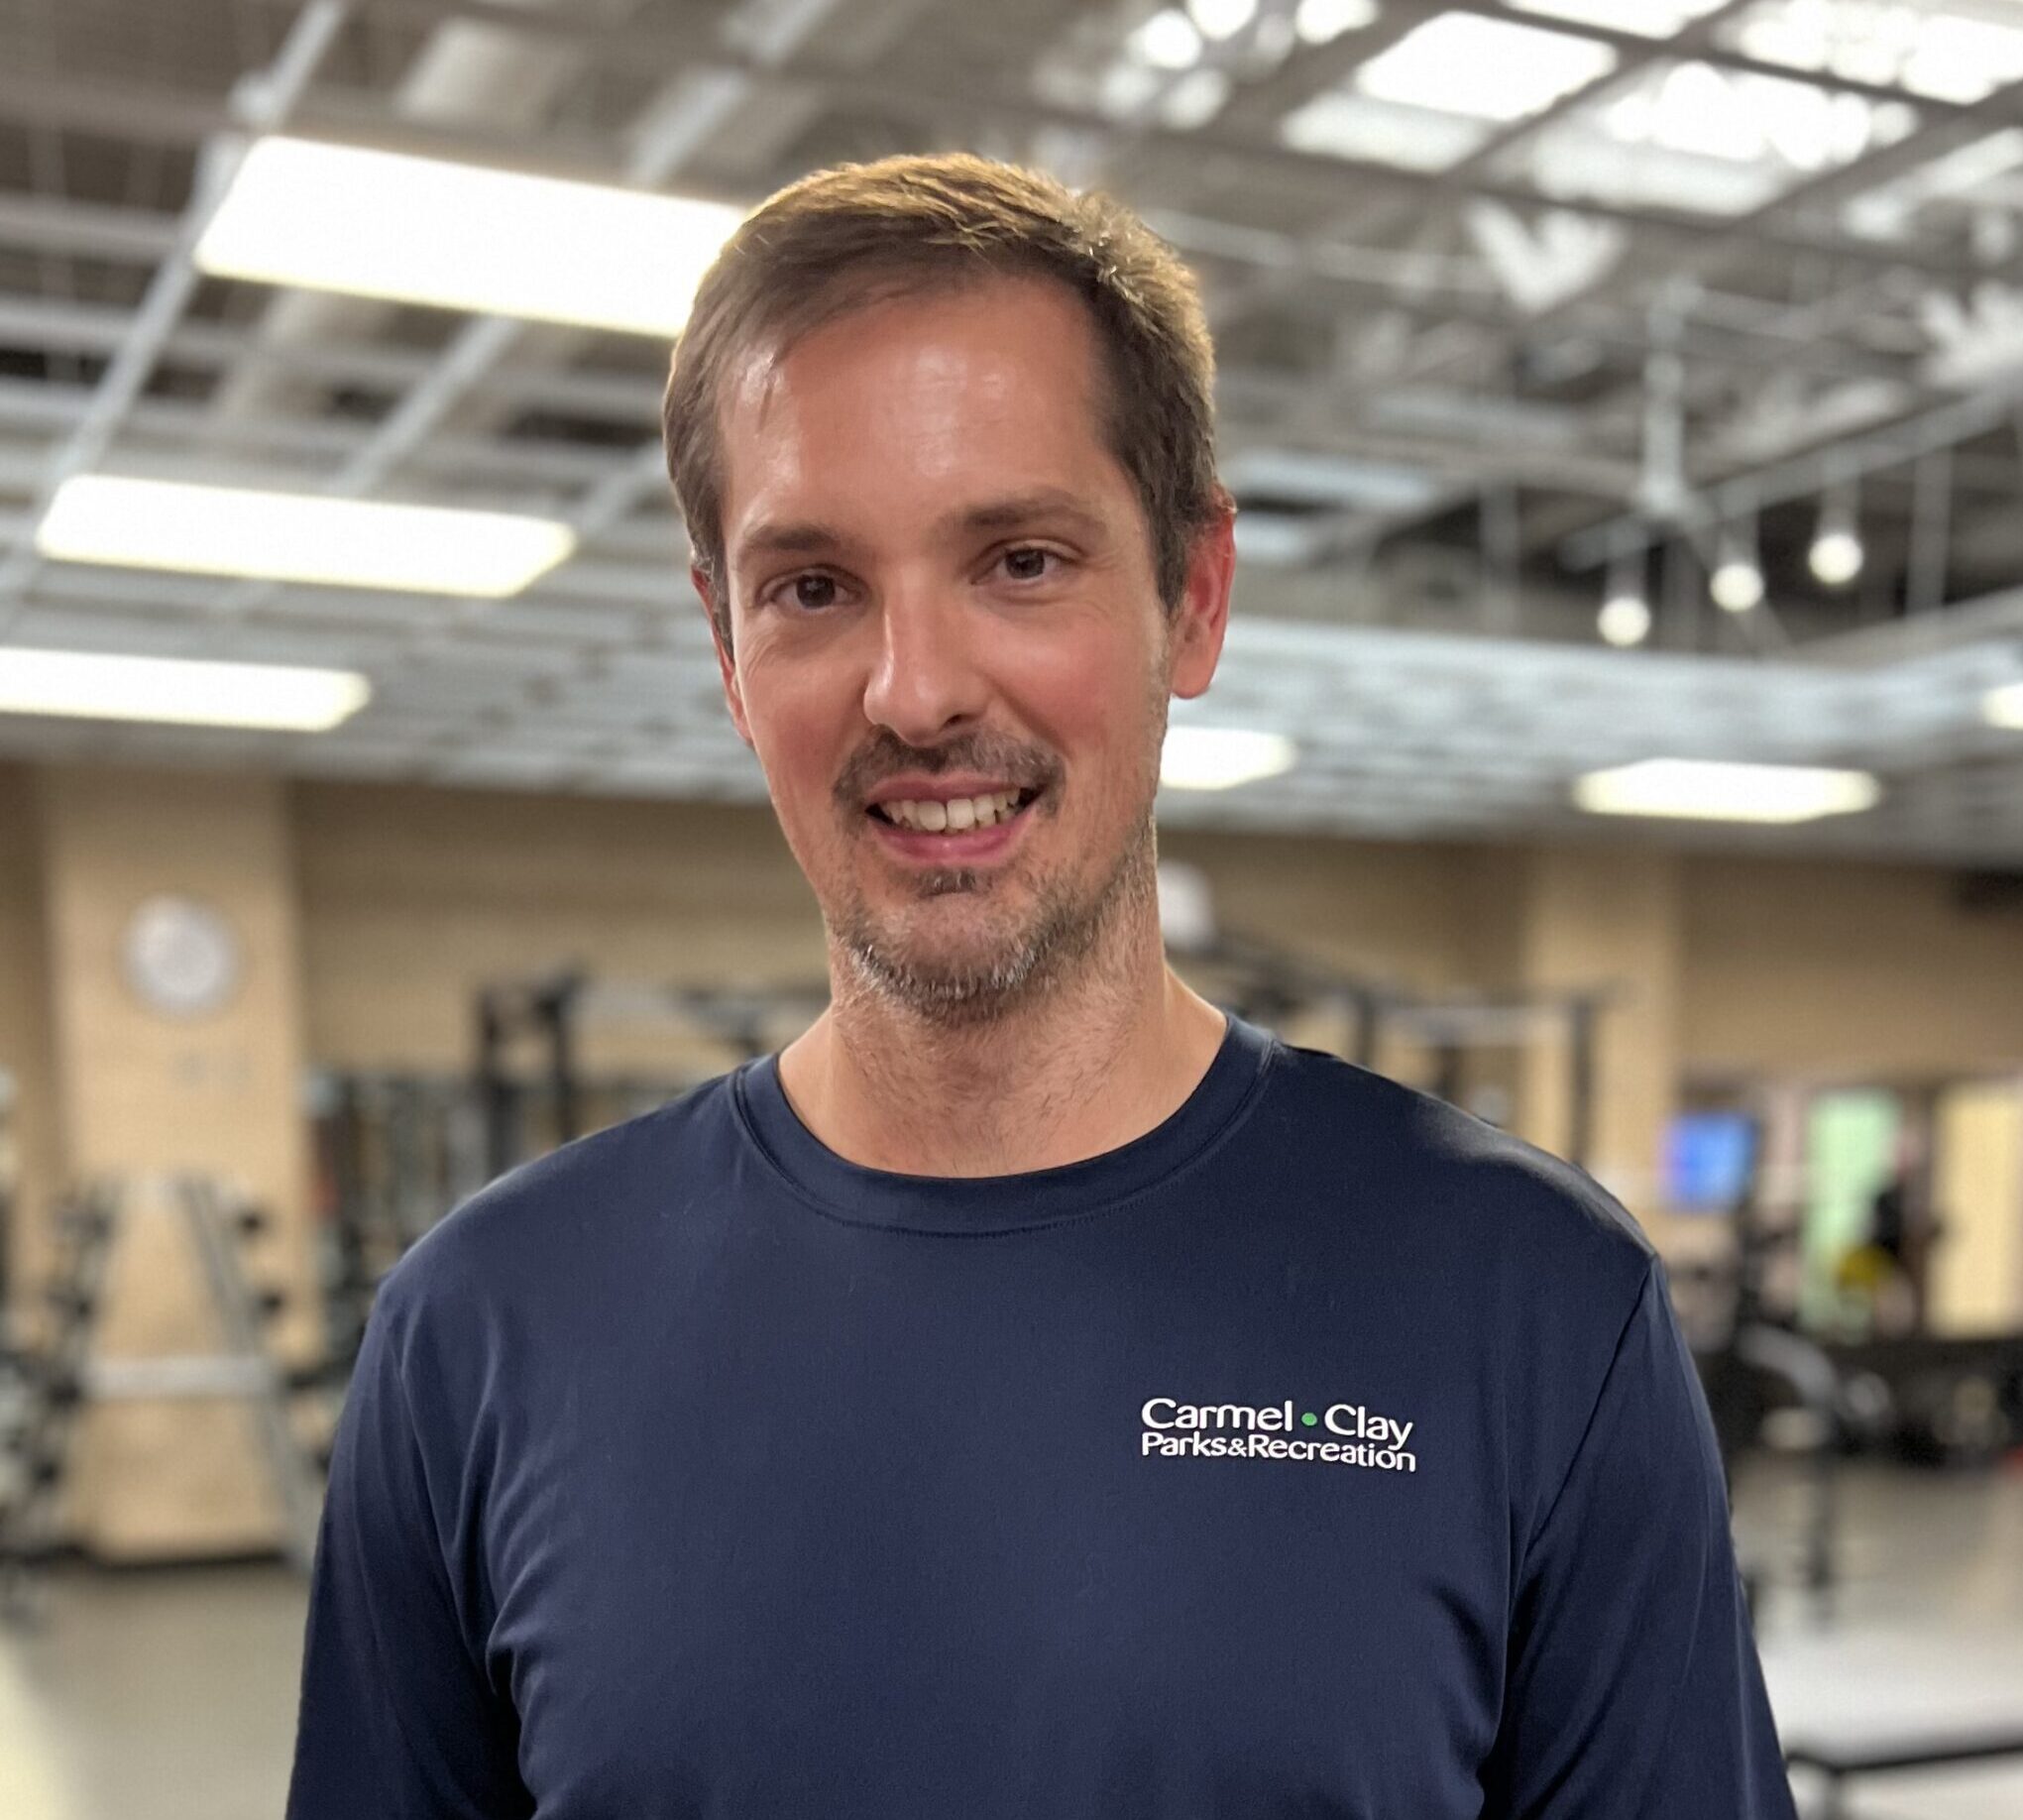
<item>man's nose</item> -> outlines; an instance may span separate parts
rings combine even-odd
[[[877,621],[879,644],[863,698],[866,718],[911,745],[926,746],[983,713],[987,691],[960,604],[942,586],[912,583],[887,590]]]

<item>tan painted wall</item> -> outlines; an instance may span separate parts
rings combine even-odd
[[[1953,874],[1931,868],[1698,857],[1683,867],[1684,986],[1681,1027],[1682,1060],[1688,1069],[1705,1073],[1761,1071],[1854,1078],[1932,1077],[2023,1066],[2023,914],[1967,916],[1953,901]]]
[[[1951,904],[1951,874],[1915,867],[1684,856],[1620,844],[1558,849],[1400,845],[1168,831],[1161,853],[1208,873],[1223,923],[1408,985],[1622,983],[1622,1008],[1603,1016],[1598,1155],[1630,1169],[1664,1113],[1675,1063],[1696,1071],[1942,1074],[2023,1060],[2023,918],[1969,918]],[[766,810],[317,783],[292,789],[310,1056],[337,1066],[460,1068],[471,1058],[471,994],[479,984],[580,963],[602,976],[659,980],[775,980],[819,976],[822,957],[814,904]],[[1564,1141],[1564,1108],[1534,1070],[1526,1124],[1547,1144]],[[652,1055],[614,1041],[603,1058],[615,1067]],[[1410,1075],[1420,1059],[1402,1049],[1387,1059]]]
[[[1675,1107],[1678,1005],[1681,976],[1678,859],[1663,851],[1595,847],[1535,850],[1529,853],[1518,939],[1519,981],[1535,990],[1577,991],[1605,987],[1614,995],[1597,1015],[1593,1058],[1594,1083],[1588,1167],[1632,1209],[1652,1207],[1657,1195],[1656,1168],[1664,1125]],[[1555,1152],[1571,1149],[1574,1119],[1569,1045],[1562,1037],[1528,1051],[1517,1127]]]
[[[320,1065],[365,1069],[460,1070],[474,1059],[473,997],[480,987],[579,967],[602,979],[652,983],[776,983],[823,977],[824,956],[815,904],[769,814],[735,807],[509,796],[497,793],[304,783],[292,795],[309,1055]],[[599,1031],[585,1044],[585,1067],[647,1070],[704,1060],[660,1030]]]
[[[293,793],[310,1056],[327,1066],[461,1069],[472,1059],[472,998],[478,987],[581,965],[599,977],[638,981],[755,983],[822,979],[824,956],[816,904],[766,809],[303,783]],[[1225,924],[1294,943],[1306,954],[1427,986],[1451,982],[1474,908],[1464,884],[1468,852],[1177,832],[1163,839],[1163,853],[1207,871]],[[587,1062],[618,1068],[690,1058],[661,1035],[606,1031],[587,1044]]]
[[[302,1357],[321,1339],[306,1222],[306,1157],[300,1106],[301,1046],[293,880],[284,790],[274,779],[75,767],[40,776],[48,968],[64,1170],[74,1180],[195,1171],[227,1179],[273,1214],[272,1230],[246,1252],[250,1275],[291,1291],[291,1315],[275,1337],[283,1355]],[[103,1555],[125,1557],[231,1551],[271,1541],[277,1513],[258,1462],[248,1402],[144,1399],[92,1405],[78,1436],[73,1531]],[[140,1193],[114,1254],[101,1323],[102,1350],[110,1357],[212,1353],[223,1340],[183,1228]],[[198,1015],[165,1016],[131,990],[122,966],[122,938],[135,908],[158,892],[193,897],[221,912],[235,931],[243,958],[240,978],[227,1003]]]

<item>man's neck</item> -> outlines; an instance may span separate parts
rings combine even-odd
[[[853,983],[833,964],[834,998],[830,1008],[780,1055],[780,1084],[803,1123],[832,1150],[853,1163],[897,1173],[966,1177],[1024,1173],[1079,1161],[1118,1147],[1158,1126],[1184,1102],[1211,1064],[1227,1028],[1222,1014],[1184,985],[1166,964],[1155,921],[1121,956],[995,1018],[957,1027],[937,1023]]]

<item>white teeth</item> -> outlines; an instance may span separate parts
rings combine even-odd
[[[1010,819],[1016,811],[1021,793],[1015,789],[944,801],[928,800],[892,800],[878,806],[887,819],[899,826],[935,833],[967,831],[973,828],[994,826]]]

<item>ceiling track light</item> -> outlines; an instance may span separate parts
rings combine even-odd
[[[1854,484],[1850,480],[1830,487],[1822,497],[1818,525],[1808,552],[1808,565],[1815,579],[1824,587],[1846,588],[1859,577],[1865,563],[1865,549],[1859,531]]]
[[[1641,644],[1651,631],[1652,620],[1641,552],[1623,554],[1611,565],[1603,604],[1598,617],[1598,630],[1605,641],[1622,649]]]
[[[1709,593],[1716,605],[1726,612],[1738,615],[1747,613],[1760,606],[1765,596],[1765,584],[1756,550],[1753,520],[1744,530],[1731,529],[1721,539],[1718,557],[1709,581]]]

